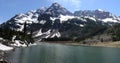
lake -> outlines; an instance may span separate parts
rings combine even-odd
[[[79,46],[73,46],[65,45],[55,44],[43,43],[45,44],[35,45],[37,46],[32,46],[24,48],[18,48],[8,56],[11,61],[14,61],[14,63],[120,63],[120,48],[115,48],[99,47],[95,47]]]

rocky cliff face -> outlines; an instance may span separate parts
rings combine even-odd
[[[120,22],[120,18],[113,14],[109,12],[99,9],[95,10],[87,10],[81,11],[77,11],[73,14],[76,16],[81,16],[85,17],[83,16],[90,17],[94,17],[96,19],[100,20],[104,22]]]

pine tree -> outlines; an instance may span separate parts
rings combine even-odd
[[[34,43],[33,36],[33,31],[31,29],[30,34],[30,39],[29,39],[31,43]]]
[[[25,21],[24,26],[23,33],[26,34],[27,32],[27,23]]]
[[[27,23],[25,21],[23,31],[23,35],[22,39],[24,42],[25,43],[28,45],[28,43],[26,43],[27,35]]]

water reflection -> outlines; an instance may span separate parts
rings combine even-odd
[[[17,63],[120,63],[120,49],[118,48],[110,48],[94,47],[90,47],[74,46],[70,46],[50,44],[44,44],[37,46],[33,46],[26,48],[25,48],[15,49],[17,50],[13,53],[11,53],[10,59],[15,59],[14,62]]]

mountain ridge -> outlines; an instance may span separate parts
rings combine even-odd
[[[78,11],[77,13],[77,10],[74,14],[69,11],[65,8],[59,4],[57,3],[53,3],[50,7],[46,8],[47,7],[43,7],[39,9],[32,11],[30,11],[26,13],[19,14],[15,16],[6,22],[1,25],[2,28],[8,28],[13,29],[17,31],[22,31],[24,27],[24,23],[26,22],[27,23],[27,27],[28,33],[32,30],[34,32],[34,36],[32,37],[34,37],[36,41],[40,41],[43,38],[50,38],[59,37],[57,38],[61,37],[72,38],[76,37],[79,38],[84,37],[83,35],[85,35],[85,37],[89,37],[89,36],[98,34],[99,33],[101,32],[99,30],[105,31],[107,27],[109,27],[115,24],[115,23],[119,23],[120,22],[120,18],[116,17],[116,16],[109,12],[104,11],[99,9],[100,10],[95,10],[91,11],[91,10],[82,11]],[[99,29],[94,32],[92,31],[93,29],[91,28],[93,28],[97,29],[97,26],[98,28]],[[87,29],[90,28],[90,30],[89,30],[85,30]],[[90,31],[92,32],[90,33],[89,31]],[[86,35],[87,34],[89,35]]]

